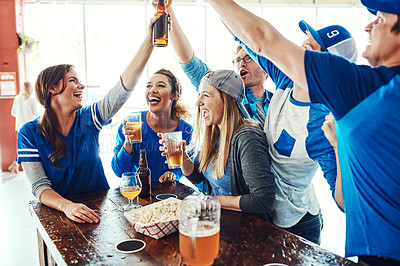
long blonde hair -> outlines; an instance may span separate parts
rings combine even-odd
[[[28,99],[31,95],[33,93],[33,89],[32,85],[29,81],[25,81],[27,82],[24,82],[23,87],[20,93],[24,98],[24,99]]]
[[[188,147],[188,149],[194,151],[194,156],[198,156],[199,166],[199,171],[202,172],[215,161],[215,165],[213,169],[213,178],[218,179],[224,176],[226,168],[226,164],[229,156],[231,141],[236,131],[246,125],[253,125],[257,126],[257,124],[249,119],[246,119],[239,110],[234,98],[219,90],[218,90],[223,102],[223,116],[220,128],[216,125],[206,126],[203,119],[202,119],[199,107],[197,109],[196,123],[193,131],[191,144]]]

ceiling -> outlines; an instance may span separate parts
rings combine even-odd
[[[354,6],[357,5],[361,5],[360,0],[236,0],[236,2],[241,4],[268,5],[350,5]],[[80,4],[85,3],[89,4],[102,3],[113,4],[136,3],[150,3],[152,0],[23,0],[27,3],[44,3],[42,4],[51,3],[75,3]],[[172,0],[176,3],[189,3],[193,2],[200,3],[206,2],[202,0]]]

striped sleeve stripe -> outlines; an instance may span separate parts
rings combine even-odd
[[[40,157],[38,151],[38,149],[23,148],[21,149],[17,149],[18,157],[21,158],[35,158]]]
[[[17,152],[34,152],[38,153],[38,149],[30,149],[24,148],[26,149],[17,149]]]
[[[99,131],[102,129],[102,126],[97,116],[96,109],[97,103],[91,106],[91,109],[92,117],[94,124]]]
[[[35,157],[39,157],[39,154],[18,154],[18,157],[22,157],[20,158],[25,157],[33,157],[31,158]]]

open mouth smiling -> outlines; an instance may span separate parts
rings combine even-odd
[[[200,109],[201,115],[201,117],[205,120],[208,116],[208,111],[203,109],[201,111]]]
[[[242,78],[247,74],[249,73],[245,70],[241,70],[240,73],[240,75]]]
[[[83,98],[83,92],[76,92],[72,95],[75,97],[81,99]]]
[[[157,103],[161,101],[161,99],[156,97],[149,97],[148,100],[150,103]]]

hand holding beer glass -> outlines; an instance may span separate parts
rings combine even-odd
[[[142,142],[142,130],[141,113],[139,112],[129,114],[125,119],[126,121],[126,126],[130,127],[134,130],[129,130],[129,128],[125,128],[125,132],[127,135],[130,134],[129,138],[130,142],[130,143],[141,142]]]
[[[181,255],[186,264],[191,265],[212,265],[219,252],[220,226],[220,204],[218,200],[210,196],[206,196],[201,194],[198,196],[187,196],[182,202],[179,207],[179,246]]]
[[[179,168],[182,166],[183,162],[182,136],[182,131],[176,131],[174,132],[163,133],[162,135],[162,139],[164,143],[164,153],[165,153],[167,157],[168,167],[171,169]]]

